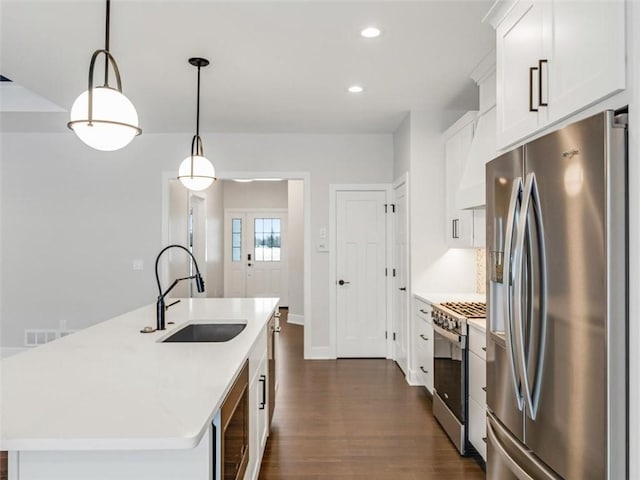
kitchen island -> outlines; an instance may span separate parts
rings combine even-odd
[[[257,369],[265,362],[267,347],[267,324],[276,311],[279,299],[184,299],[167,311],[167,330],[140,334],[144,327],[155,326],[155,303],[132,311],[32,350],[4,360],[0,363],[2,378],[0,450],[10,451],[10,477],[22,480],[39,479],[117,479],[168,478],[215,480],[212,464],[220,464],[219,450],[216,457],[215,423],[219,420],[219,411],[237,376],[249,359],[249,378],[259,377]],[[188,323],[247,322],[244,330],[231,341],[220,343],[161,343],[165,339]],[[246,478],[257,475],[261,453],[254,450]]]

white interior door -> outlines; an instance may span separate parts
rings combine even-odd
[[[337,357],[386,357],[386,306],[385,271],[386,247],[386,217],[384,208],[386,191],[336,191],[336,286]]]
[[[224,284],[225,297],[279,297],[281,306],[288,306],[288,273],[287,250],[287,213],[280,211],[226,211],[225,216],[225,240],[224,244],[225,258]]]
[[[245,251],[247,238],[245,231],[246,227],[246,213],[242,212],[225,212],[224,263],[224,297],[247,297],[246,284],[247,256]]]
[[[286,213],[278,212],[249,212],[247,216],[247,226],[246,230],[248,234],[247,251],[246,289],[248,297],[280,297],[280,306],[288,306],[288,274],[286,248],[287,217]]]
[[[408,344],[410,336],[408,329],[408,306],[409,302],[408,279],[408,214],[407,183],[404,181],[394,188],[394,198],[395,212],[393,216],[394,224],[394,243],[393,250],[395,275],[393,279],[393,318],[395,337],[394,347],[396,361],[406,375],[408,369]]]

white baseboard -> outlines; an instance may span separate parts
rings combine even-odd
[[[0,358],[6,358],[16,354],[24,351],[28,349],[27,348],[21,347],[0,347]]]
[[[335,354],[333,354],[330,347],[312,347],[311,350],[310,355],[305,355],[305,360],[326,360],[330,359],[334,360],[337,358]]]
[[[303,315],[293,314],[289,313],[287,317],[287,323],[298,325],[304,325],[304,317]]]
[[[417,372],[411,369],[409,369],[408,373],[405,378],[406,378],[407,383],[411,386],[425,386],[417,379],[419,378]]]

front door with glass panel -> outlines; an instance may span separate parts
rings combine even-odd
[[[287,220],[286,212],[278,211],[263,212],[259,211],[226,211],[225,219],[225,297],[279,297],[281,306],[288,306],[288,273],[286,257],[286,242]]]

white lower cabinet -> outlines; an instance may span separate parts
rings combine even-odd
[[[433,330],[431,316],[431,305],[423,301],[417,297],[414,297],[414,362],[417,380],[419,384],[424,386],[431,393],[433,393]]]
[[[468,403],[469,413],[469,429],[468,433],[470,442],[486,462],[486,405],[480,405],[472,398],[470,398]]]
[[[249,392],[249,461],[244,480],[254,480],[258,478],[261,462],[269,431],[268,419],[269,405],[269,386],[267,355],[267,333],[265,328],[249,356],[250,367]]]
[[[469,360],[468,364],[469,372],[469,396],[468,401],[469,419],[468,432],[469,440],[482,457],[486,462],[486,332],[482,329],[470,325],[469,330]]]

